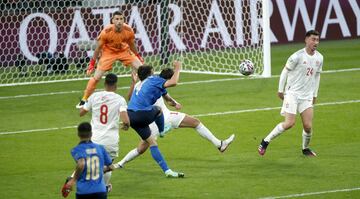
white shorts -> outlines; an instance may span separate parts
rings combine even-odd
[[[178,128],[182,121],[185,117],[186,115],[185,113],[170,111],[170,114],[164,115],[165,117],[165,125],[171,125],[171,128]],[[151,134],[157,136],[158,136],[159,132],[159,131],[155,123],[156,122],[154,122],[149,125],[149,126],[151,130]]]
[[[286,94],[284,97],[283,103],[280,114],[284,117],[285,113],[295,114],[296,116],[297,112],[301,113],[307,109],[313,107],[312,100],[304,99],[299,99],[295,96],[290,94]]]
[[[165,123],[167,123],[171,124],[172,128],[178,128],[182,121],[185,117],[186,115],[185,113],[170,111],[170,113],[166,119],[165,118]]]
[[[93,140],[94,143],[98,144],[103,146],[109,155],[112,160],[118,157],[118,154],[119,148],[118,144],[104,144],[100,142],[100,143]]]
[[[114,145],[112,146],[108,145],[103,147],[105,148],[105,149],[108,153],[111,159],[113,160],[118,157],[118,153],[119,149],[118,145]]]

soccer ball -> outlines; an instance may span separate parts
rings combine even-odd
[[[252,61],[248,60],[244,60],[240,63],[239,68],[239,72],[244,75],[246,76],[250,75],[254,73],[254,63],[253,65]]]

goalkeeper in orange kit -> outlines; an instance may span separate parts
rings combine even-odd
[[[113,13],[112,19],[112,23],[104,28],[101,32],[97,39],[97,45],[93,57],[90,61],[87,71],[86,70],[87,75],[91,75],[95,70],[94,76],[90,78],[88,82],[82,98],[78,104],[77,104],[76,108],[81,108],[85,103],[89,97],[94,91],[97,84],[105,73],[106,72],[112,69],[114,62],[118,60],[122,62],[123,65],[127,67],[130,66],[133,68],[133,72],[141,65],[145,62],[140,55],[135,45],[135,35],[133,29],[128,25],[124,23],[124,16],[121,12],[117,11]],[[95,69],[95,63],[98,58],[97,68]]]

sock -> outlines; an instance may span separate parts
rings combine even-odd
[[[216,147],[220,147],[221,145],[221,141],[214,136],[210,131],[210,130],[205,127],[201,122],[195,129],[201,136],[213,143]]]
[[[164,130],[164,116],[161,112],[161,115],[156,118],[155,122],[159,130],[159,132],[163,132]]]
[[[159,150],[157,145],[153,145],[155,146],[150,146],[150,148],[151,154],[154,160],[156,161],[163,171],[164,172],[169,169],[167,165],[165,160],[163,158],[160,151]]]
[[[110,171],[108,172],[103,175],[105,184],[108,185],[109,184],[112,172]]]
[[[268,135],[264,140],[264,141],[269,142],[278,136],[285,131],[285,130],[282,125],[282,123],[279,123]]]
[[[128,152],[126,156],[120,161],[117,163],[122,166],[120,167],[124,167],[125,164],[130,161],[134,159],[138,156],[139,156],[139,154],[137,150],[137,148],[134,149]]]
[[[303,130],[302,136],[303,138],[302,147],[303,149],[308,148],[312,135],[312,132],[308,133],[307,133]]]
[[[86,88],[84,92],[84,94],[82,98],[83,101],[86,101],[89,97],[94,91],[98,82],[100,81],[98,80],[96,80],[93,76],[88,82]]]

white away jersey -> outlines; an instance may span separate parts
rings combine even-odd
[[[92,94],[84,105],[84,109],[92,112],[92,117],[91,122],[93,135],[92,136],[92,140],[96,143],[104,145],[118,145],[119,137],[119,113],[127,110],[127,105],[125,99],[121,96],[113,92],[101,91]]]
[[[323,56],[316,50],[314,55],[310,55],[305,51],[305,47],[290,56],[287,61],[286,66],[289,70],[285,89],[285,93],[293,94],[299,99],[312,99],[314,94],[313,93],[316,88],[315,77],[316,73],[320,73],[322,70],[323,60]]]

